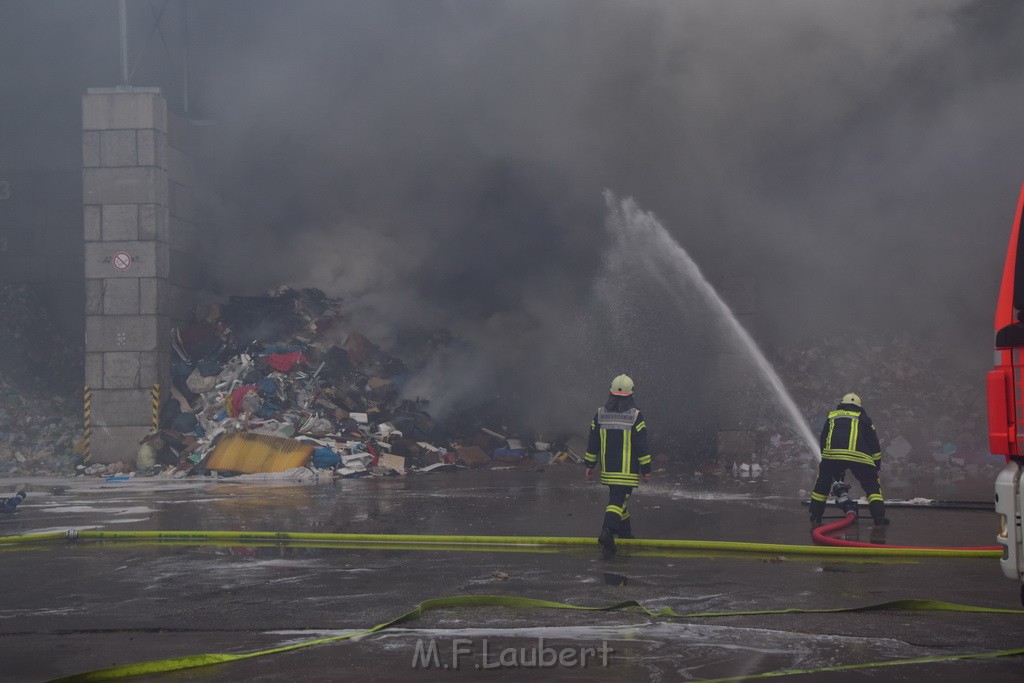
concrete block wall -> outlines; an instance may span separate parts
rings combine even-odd
[[[85,264],[86,350],[84,384],[91,389],[91,459],[96,462],[133,461],[141,438],[152,426],[154,408],[169,397],[172,327],[185,319],[196,300],[203,274],[196,264],[201,235],[211,227],[204,221],[214,203],[212,161],[214,128],[207,123],[184,120],[171,112],[158,88],[90,88],[83,99],[83,224]],[[153,400],[153,386],[159,386],[158,401]]]
[[[156,385],[160,401],[168,396],[171,316],[167,295],[171,280],[167,105],[158,88],[99,88],[89,89],[83,99],[83,224],[85,267],[85,384],[92,392],[90,420],[91,433],[90,454],[94,462],[133,461],[141,438],[151,429]]]
[[[93,462],[134,461],[139,439],[153,427],[154,411],[170,394],[171,328],[182,320],[195,300],[202,274],[194,265],[199,233],[205,229],[197,201],[212,185],[203,174],[207,172],[210,128],[180,119],[167,111],[167,103],[158,88],[90,88],[82,99],[83,231],[85,242],[85,386],[91,390],[90,455]]]

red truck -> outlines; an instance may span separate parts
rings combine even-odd
[[[995,367],[987,375],[988,428],[991,453],[1005,456],[1006,465],[997,477],[995,487],[995,504],[999,522],[997,541],[1004,548],[1000,563],[1005,576],[1022,582],[1021,599],[1024,605],[1024,537],[1022,533],[1022,510],[1024,506],[1021,483],[1024,466],[1024,242],[1021,238],[1022,214],[1024,207],[1024,188],[1022,188],[1011,233],[998,300],[995,321]]]

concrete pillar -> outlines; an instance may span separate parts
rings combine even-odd
[[[89,88],[83,99],[83,182],[85,265],[86,329],[85,385],[91,389],[91,457],[94,462],[134,461],[140,438],[152,427],[155,385],[161,401],[170,387],[170,261],[167,105],[158,88]]]

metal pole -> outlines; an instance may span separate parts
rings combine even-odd
[[[127,15],[126,0],[119,0],[120,39],[121,78],[121,86],[128,86],[128,57],[127,34]]]

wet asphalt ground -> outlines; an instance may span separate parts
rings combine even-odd
[[[985,606],[1019,608],[1019,587],[1002,576],[996,559],[878,559],[626,551],[607,559],[595,548],[509,552],[504,550],[343,548],[225,543],[173,544],[62,541],[0,549],[4,587],[0,615],[0,681],[37,681],[126,663],[206,653],[242,653],[363,629],[398,616],[429,597],[479,594],[515,595],[596,606],[632,599],[681,612],[843,607],[907,598],[928,598]],[[419,681],[486,680],[676,681],[1024,647],[1024,615],[894,612],[671,619],[649,617],[640,611],[602,612],[487,607],[440,610],[369,637],[147,678],[154,680],[376,680]],[[0,536],[82,529],[114,531],[169,530],[596,536],[605,503],[605,487],[583,481],[582,467],[563,465],[537,470],[460,471],[304,485],[281,485],[218,481],[4,480],[0,495],[25,482],[30,494],[16,515],[0,517]],[[809,544],[807,513],[799,492],[812,484],[813,472],[769,472],[765,482],[732,479],[701,481],[663,471],[630,502],[636,534],[643,537]],[[863,519],[847,534],[850,539],[910,545],[994,545],[994,512],[892,508],[892,526],[879,530]],[[1020,681],[1024,658],[1012,657],[800,675],[799,680]],[[994,467],[969,476],[940,473],[882,479],[887,497],[990,501]],[[540,647],[569,651],[573,666],[525,667]],[[594,649],[585,668],[577,665],[584,648]]]

